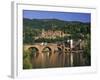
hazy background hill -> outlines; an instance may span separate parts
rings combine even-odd
[[[26,27],[37,28],[42,29],[40,28],[51,29],[53,28],[54,30],[54,28],[61,29],[65,27],[68,27],[73,26],[71,27],[76,26],[83,26],[90,25],[90,23],[86,23],[75,21],[66,21],[55,19],[30,19],[24,18],[23,21],[23,26]]]

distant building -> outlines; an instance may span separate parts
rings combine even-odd
[[[41,38],[54,38],[52,39],[59,37],[70,36],[70,34],[66,34],[62,31],[58,30],[55,31],[51,30],[44,31],[46,30],[42,29],[42,32],[40,36],[38,37]]]

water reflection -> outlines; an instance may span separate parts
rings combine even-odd
[[[58,46],[54,47],[52,45],[52,48],[47,46],[47,45],[41,49],[34,47],[29,48],[29,50],[31,54],[30,53],[31,59],[30,60],[32,64],[33,68],[43,68],[58,67],[68,67],[75,66],[79,66],[83,64],[82,61],[82,53],[78,52],[72,52],[70,48],[65,47],[64,48],[62,44],[62,46]]]

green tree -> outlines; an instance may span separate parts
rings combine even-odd
[[[90,35],[88,33],[85,37],[85,43],[84,52],[85,62],[87,65],[91,65],[91,51],[90,53],[91,49],[91,44],[89,43],[91,43],[90,39]]]
[[[23,51],[23,69],[32,69],[32,65],[31,61],[30,52],[28,51]]]

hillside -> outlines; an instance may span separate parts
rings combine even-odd
[[[23,21],[23,39],[24,41],[22,42],[30,44],[35,42],[37,41],[41,41],[39,42],[44,41],[42,40],[49,42],[47,41],[52,42],[53,40],[53,42],[57,40],[57,41],[66,39],[70,38],[77,39],[81,38],[85,37],[84,38],[88,36],[90,37],[91,29],[90,23],[86,23],[75,21],[64,21],[56,19],[28,19],[24,18]],[[64,32],[66,34],[70,34],[71,36],[69,37],[65,36],[64,39],[60,38],[62,39],[58,38],[60,39],[50,40],[51,39],[47,40],[43,39],[39,40],[34,40],[35,37],[39,36],[42,32],[43,28],[45,31],[51,30],[52,31],[58,31],[56,30]]]

